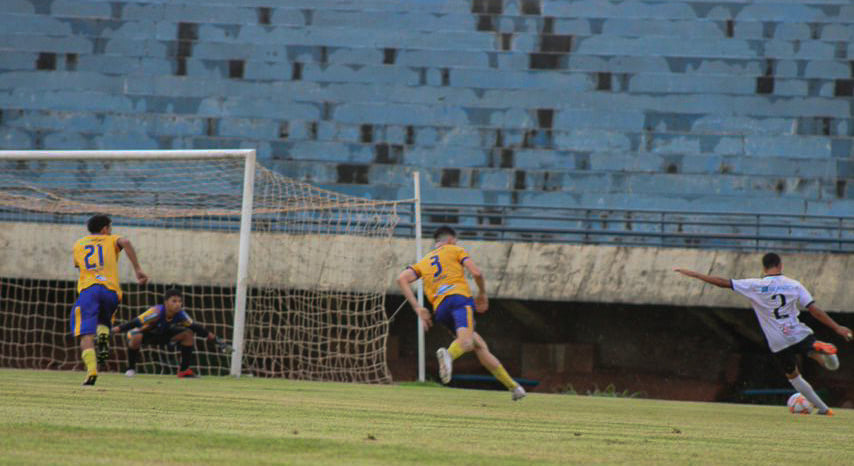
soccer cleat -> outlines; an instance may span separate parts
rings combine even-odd
[[[826,355],[835,355],[837,352],[837,348],[832,344],[819,341],[813,342],[813,350],[821,354]]]
[[[198,376],[191,368],[184,371],[182,371],[178,372],[177,377],[180,378],[197,378]]]
[[[825,411],[817,411],[816,413],[817,415],[834,416],[834,413],[832,409],[829,408]]]
[[[109,358],[110,351],[109,344],[109,334],[105,333],[100,333],[97,335],[96,348],[97,362],[102,365],[106,363]]]
[[[519,385],[512,390],[512,401],[516,401],[520,400],[526,396],[527,394],[523,387]]]
[[[445,348],[439,348],[436,353],[437,358],[439,367],[439,373],[440,379],[443,384],[447,384],[450,382],[452,375],[452,359],[447,349]]]
[[[125,373],[126,377],[133,377],[136,375],[136,371],[133,369],[128,369]]]
[[[95,384],[97,379],[97,375],[88,375],[84,382],[83,381],[82,386],[94,386]]]

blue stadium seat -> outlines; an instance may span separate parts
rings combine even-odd
[[[629,88],[631,92],[640,93],[697,94],[703,93],[720,94],[738,94],[751,95],[755,93],[756,87],[756,78],[732,76],[709,76],[673,74],[669,75],[653,74],[637,74],[631,81]]]
[[[681,21],[650,19],[626,18],[610,18],[603,22],[602,34],[606,35],[636,37],[645,37],[650,36],[716,39],[721,39],[725,38],[725,32],[719,23],[708,21]]]
[[[779,23],[774,32],[774,38],[782,40],[811,40],[811,34],[810,25],[803,23],[784,23]]]
[[[224,4],[218,5],[211,5],[203,3],[195,2],[191,4],[184,4],[167,2],[164,6],[164,17],[176,22],[231,24],[244,25],[257,23],[258,19],[257,13],[254,8],[243,8]]]
[[[826,138],[822,137],[787,136],[748,136],[744,138],[744,145],[745,155],[752,156],[780,156],[794,158],[829,158],[831,155],[831,150]]]
[[[50,3],[50,14],[56,17],[91,18],[108,19],[112,18],[113,13],[111,4],[107,2],[92,1],[62,0],[55,0]]]
[[[830,16],[826,16],[821,7],[811,5],[779,2],[781,3],[767,3],[747,4],[740,11],[735,19],[740,20],[767,21],[775,21],[795,23],[822,22],[834,19]]]
[[[27,70],[32,70],[38,57],[38,53],[28,52],[17,52],[5,51],[0,54],[0,72]]]

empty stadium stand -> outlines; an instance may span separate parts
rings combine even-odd
[[[345,192],[379,198],[410,198],[410,173],[417,169],[424,173],[425,199],[435,203],[616,209],[651,209],[708,212],[852,215],[854,203],[854,4],[846,0],[671,1],[403,0],[4,0],[0,6],[0,149],[184,149],[256,147],[264,164],[286,175]]]

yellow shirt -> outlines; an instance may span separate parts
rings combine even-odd
[[[98,284],[102,285],[116,292],[120,300],[123,294],[119,284],[118,269],[118,261],[120,248],[117,242],[121,236],[113,235],[89,235],[82,238],[75,243],[72,250],[72,254],[75,266],[79,268],[78,293],[91,286]]]
[[[464,271],[463,262],[469,258],[468,253],[461,247],[454,245],[446,244],[430,252],[417,263],[409,267],[424,281],[425,293],[435,311],[446,297],[450,295],[460,295],[466,297],[472,296]]]

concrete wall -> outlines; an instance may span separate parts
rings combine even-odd
[[[293,237],[289,235],[257,233],[253,235],[249,275],[252,286],[288,287],[302,289],[324,288],[363,291],[382,291],[387,281],[368,271],[389,270],[393,256],[389,248],[390,238],[357,238],[330,235]],[[115,226],[113,233],[129,238],[134,245],[142,266],[153,282],[164,283],[229,286],[234,285],[237,267],[238,233],[138,228]],[[0,276],[8,278],[29,278],[63,280],[77,280],[71,257],[71,246],[81,236],[87,234],[84,228],[73,225],[50,225],[34,223],[0,222]],[[122,282],[135,282],[131,265],[127,257],[120,257],[120,277]]]
[[[490,294],[494,297],[533,300],[727,307],[748,307],[747,302],[732,292],[705,285],[673,273],[671,267],[678,266],[732,278],[756,277],[760,274],[760,253],[667,248],[617,247],[605,246],[469,241],[460,243],[469,250],[477,264],[485,271]],[[319,287],[360,291],[378,291],[386,287],[390,293],[399,293],[392,281],[398,272],[414,261],[414,241],[402,239],[371,239],[340,236],[299,236],[255,234],[250,271],[253,283],[260,286]],[[235,281],[237,234],[116,227],[114,232],[129,237],[137,247],[142,264],[153,280],[162,283],[229,285]],[[0,222],[0,277],[76,280],[70,257],[70,245],[84,232],[81,227]],[[801,280],[817,299],[819,305],[830,311],[851,312],[850,303],[854,302],[854,289],[846,285],[846,272],[854,267],[854,255],[793,254],[784,256],[785,272],[792,277]],[[121,260],[123,281],[133,281],[130,266],[126,258]]]

